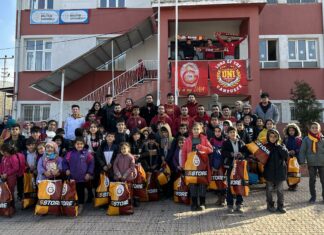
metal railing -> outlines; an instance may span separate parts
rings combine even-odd
[[[157,79],[157,74],[158,60],[145,60],[140,62],[134,66],[105,84],[83,97],[78,101],[97,101],[104,104],[106,94],[111,94],[115,97],[123,93],[133,87],[139,84],[144,82],[144,80],[152,80]]]

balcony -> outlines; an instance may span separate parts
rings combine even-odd
[[[267,0],[178,0],[178,5],[181,6],[189,6],[208,5],[216,5],[235,4],[258,4],[267,3]],[[162,7],[166,7],[175,6],[175,0],[160,0],[160,6]],[[153,7],[158,7],[158,0],[151,0],[152,6]]]

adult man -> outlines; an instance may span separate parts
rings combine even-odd
[[[85,120],[85,119],[80,113],[80,108],[78,105],[74,104],[73,106],[72,104],[72,115],[65,120],[64,130],[66,139],[73,140],[75,139],[75,129],[79,128],[84,124]]]
[[[143,118],[138,114],[140,114],[140,110],[139,106],[135,105],[132,110],[132,116],[127,120],[126,124],[127,128],[131,131],[137,128],[140,129],[146,128],[147,124],[144,118]]]
[[[153,95],[151,94],[147,94],[146,97],[146,105],[140,108],[140,114],[145,120],[147,124],[150,124],[152,119],[157,113],[157,109],[158,109],[156,105],[154,105],[153,100]]]
[[[224,59],[234,59],[235,52],[235,48],[243,41],[245,40],[246,36],[246,35],[239,40],[234,42],[232,42],[232,38],[230,37],[227,38],[227,42],[226,42],[219,36],[221,35],[217,33],[216,36],[219,41],[223,47],[224,49]]]
[[[237,121],[235,117],[231,116],[231,114],[230,107],[226,105],[225,104],[222,108],[222,112],[223,116],[222,115],[221,121],[229,120],[233,123],[235,123]]]
[[[186,106],[188,109],[188,113],[190,117],[194,118],[197,114],[198,102],[197,103],[196,98],[194,94],[192,93],[191,93],[187,95],[188,99]]]
[[[242,115],[243,111],[243,102],[239,100],[235,102],[235,106],[233,114],[233,118],[234,117],[237,119],[235,120],[239,120],[244,116]]]
[[[179,117],[181,112],[179,107],[178,106],[174,104],[174,95],[172,93],[168,93],[167,96],[167,103],[164,105],[166,114],[171,118],[172,122],[174,122],[175,121],[177,117]]]
[[[211,39],[207,39],[207,46],[205,50],[205,59],[208,60],[215,60],[215,53],[214,51],[216,48],[215,44],[214,46],[212,41]]]
[[[165,113],[165,109],[164,105],[159,105],[158,108],[158,114],[154,116],[152,120],[151,121],[150,125],[152,126],[153,125],[157,125],[159,123],[163,123],[163,124],[167,123],[170,127],[171,129],[172,127],[172,123],[173,125],[171,118]]]
[[[256,108],[255,113],[258,117],[263,119],[264,121],[270,119],[274,120],[275,123],[278,123],[279,119],[279,112],[277,106],[276,106],[272,103],[269,100],[269,94],[265,92],[261,94],[261,102],[258,104]]]
[[[208,125],[210,121],[210,117],[208,115],[205,111],[205,109],[204,105],[199,105],[198,108],[198,114],[194,117],[194,121],[197,122],[203,123],[204,125]]]
[[[10,131],[11,135],[9,138],[4,141],[4,143],[8,143],[14,147],[17,151],[18,152],[22,152],[26,150],[26,140],[24,136],[20,134],[22,133],[21,132],[20,125],[18,124],[13,124]]]
[[[211,110],[212,108],[211,113],[212,111],[211,115],[215,115],[218,119],[221,119],[222,118],[222,114],[220,110],[220,106],[216,104],[213,104]]]
[[[195,55],[195,49],[190,39],[187,39],[186,42],[186,44],[182,46],[182,48],[184,56],[184,60],[193,60]]]
[[[184,105],[184,106],[181,107],[181,115],[177,118],[173,124],[172,132],[174,137],[178,132],[181,124],[183,124],[187,125],[189,131],[189,133],[191,129],[193,124],[193,120],[188,114],[188,107]]]
[[[102,116],[103,114],[102,120],[102,124],[106,131],[108,130],[110,119],[112,116],[114,112],[115,102],[113,100],[113,96],[111,94],[107,94],[105,97],[105,104],[102,108]]]
[[[250,104],[244,104],[243,107],[243,111],[241,120],[243,120],[246,115],[250,115],[251,119],[252,119],[251,124],[252,126],[256,126],[257,115],[256,117],[256,115],[252,113],[252,108]]]
[[[125,120],[125,118],[122,112],[121,104],[115,103],[113,115],[111,116],[110,121],[108,127],[108,132],[117,132],[117,124],[119,120]]]

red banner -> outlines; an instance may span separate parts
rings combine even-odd
[[[208,65],[206,62],[192,61],[178,61],[178,84],[179,94],[184,96],[190,94],[188,93],[193,93],[197,95],[208,95]],[[172,62],[172,88],[174,91],[175,77],[175,62]]]
[[[247,78],[246,61],[242,60],[223,60],[219,61],[213,61],[209,62],[209,72],[211,85],[211,89],[212,93],[219,93],[223,95],[227,95],[248,94],[247,83]]]

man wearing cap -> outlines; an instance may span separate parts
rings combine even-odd
[[[128,119],[126,123],[127,129],[129,129],[131,131],[136,128],[141,129],[147,126],[147,124],[144,118],[143,118],[139,115],[140,113],[140,107],[136,105],[132,107],[132,114]]]
[[[265,92],[261,94],[261,102],[258,104],[256,108],[255,113],[258,117],[263,119],[264,121],[270,119],[274,120],[275,123],[278,123],[279,119],[279,113],[278,109],[274,104],[270,102],[268,93]]]

